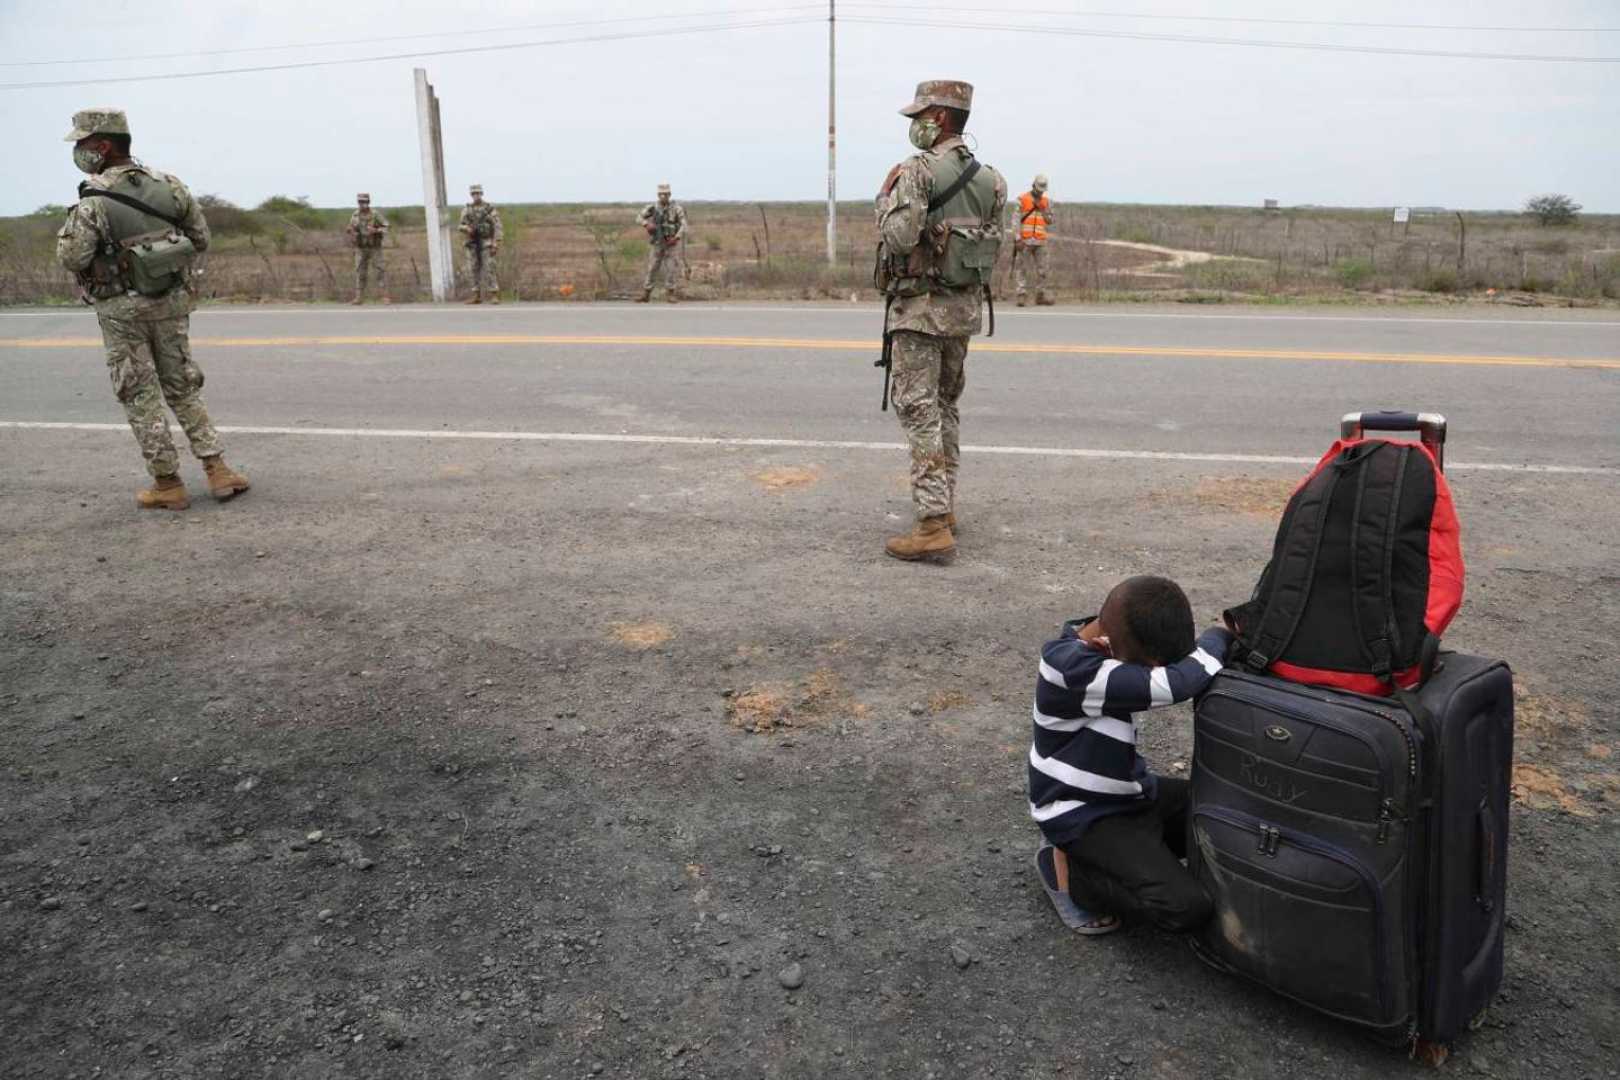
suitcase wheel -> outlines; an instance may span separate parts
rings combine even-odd
[[[1438,1069],[1444,1065],[1450,1056],[1450,1047],[1446,1044],[1429,1041],[1418,1037],[1413,1043],[1411,1054],[1412,1059],[1421,1065],[1429,1068]]]

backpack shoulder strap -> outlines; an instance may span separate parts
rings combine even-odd
[[[968,185],[981,168],[981,163],[975,158],[970,158],[969,163],[951,184],[942,192],[938,193],[930,199],[927,205],[927,213],[932,213],[949,203],[953,199]]]
[[[1343,472],[1337,460],[1314,476],[1295,496],[1281,526],[1272,559],[1265,576],[1265,597],[1257,598],[1263,605],[1259,619],[1251,626],[1242,626],[1245,650],[1243,661],[1253,672],[1262,672],[1287,649],[1297,630],[1309,598],[1329,507]]]
[[[1361,459],[1349,539],[1352,617],[1358,642],[1373,674],[1382,680],[1390,680],[1403,651],[1395,618],[1392,589],[1392,576],[1399,503],[1411,447],[1386,442],[1374,443]]]
[[[87,182],[81,182],[78,192],[81,199],[93,197],[105,198],[120,203],[165,222],[176,228],[182,227],[183,222],[182,218],[164,213],[133,197],[120,192],[92,187]]]

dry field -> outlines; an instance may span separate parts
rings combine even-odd
[[[1544,228],[1518,213],[1416,213],[1409,227],[1392,225],[1387,211],[1297,207],[1269,212],[1249,208],[1076,204],[1057,208],[1051,272],[1060,297],[1078,300],[1401,300],[1486,298],[1525,303],[1602,303],[1620,298],[1620,215],[1586,215],[1573,226]],[[693,298],[868,299],[876,232],[866,203],[841,204],[838,266],[826,266],[824,206],[814,203],[689,203],[688,290]],[[499,256],[501,288],[510,299],[555,301],[625,298],[638,288],[647,247],[632,204],[529,204],[502,207],[507,241]],[[291,207],[282,212],[218,206],[208,211],[217,236],[200,289],[206,297],[238,301],[347,299],[352,287],[351,257],[341,232],[349,210]],[[72,282],[51,259],[58,211],[0,220],[0,304],[72,302]],[[425,298],[428,278],[420,207],[384,208],[394,227],[387,252],[390,290],[396,301]],[[997,292],[1010,293],[1009,254],[1004,254]]]

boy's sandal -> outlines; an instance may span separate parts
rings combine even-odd
[[[1117,931],[1122,928],[1122,922],[1117,916],[1082,912],[1083,918],[1078,924],[1070,926],[1074,933],[1087,936],[1103,936]]]

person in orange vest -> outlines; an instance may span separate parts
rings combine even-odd
[[[1032,270],[1035,280],[1036,304],[1051,305],[1055,303],[1048,290],[1048,232],[1051,219],[1051,201],[1047,193],[1048,179],[1044,174],[1035,176],[1030,191],[1019,196],[1013,232],[1016,237],[1014,252],[1014,269],[1017,307],[1025,307],[1027,302],[1028,279]]]

